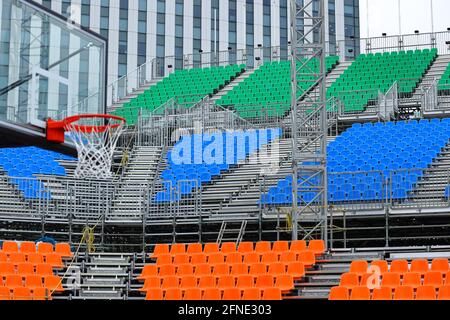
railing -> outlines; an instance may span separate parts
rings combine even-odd
[[[379,94],[378,104],[379,108],[379,115],[382,119],[386,121],[390,121],[391,119],[395,119],[395,115],[398,111],[399,107],[399,84],[397,80],[385,94]]]
[[[422,104],[422,111],[426,113],[427,112],[433,111],[437,109],[439,104],[438,101],[438,82],[434,78],[428,87],[423,89],[421,102]]]

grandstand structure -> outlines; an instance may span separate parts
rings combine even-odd
[[[190,66],[164,76],[138,81],[136,87],[120,97],[98,98],[110,89],[76,102],[78,108],[67,108],[67,113],[52,118],[67,132],[64,117],[91,113],[82,106],[102,114],[102,104],[93,100],[105,100],[106,114],[127,120],[110,159],[112,164],[106,175],[79,178],[79,158],[51,150],[52,143],[31,147],[32,143],[0,149],[0,299],[256,300],[305,299],[356,300],[449,300],[450,158],[450,32],[361,40],[361,54],[352,59],[338,50],[331,52],[327,45],[309,41],[314,31],[308,29],[295,36],[299,43],[289,57],[259,57],[252,68],[243,63],[210,62],[196,69]],[[96,140],[112,142],[110,122],[93,125],[81,122],[70,129],[85,135],[76,143],[92,147],[86,154],[98,166],[100,160],[92,155],[107,144],[89,141],[89,134],[96,134]],[[320,11],[310,21],[320,35],[324,27]],[[59,243],[34,245],[31,241],[49,236]],[[74,151],[74,141],[62,131],[62,140]],[[303,7],[293,6],[292,13],[304,11],[310,4],[304,0]],[[36,130],[36,122],[20,124]]]

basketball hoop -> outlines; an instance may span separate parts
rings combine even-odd
[[[111,115],[95,114],[82,115],[72,116],[60,121],[47,120],[47,140],[52,142],[63,143],[67,136],[76,146],[78,154],[78,163],[75,172],[75,178],[111,179],[112,175],[111,170],[114,150],[123,131],[126,120],[120,117]]]

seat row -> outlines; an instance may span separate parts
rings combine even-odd
[[[160,289],[154,289],[147,291],[146,300],[174,300],[179,301],[181,300],[196,301],[204,300],[209,301],[215,301],[224,300],[233,301],[244,300],[248,301],[269,300],[271,301],[282,300],[282,293],[280,288],[268,288],[264,289],[256,288],[247,288],[242,290],[238,288],[230,288],[226,289],[210,288],[204,290],[199,288],[190,288],[185,290],[176,288],[166,290]]]
[[[28,262],[16,264],[10,263],[0,263],[0,278],[9,275],[17,274],[22,275],[33,275],[33,274],[45,276],[46,275],[52,275],[54,270],[55,266],[49,263],[41,263],[35,264]],[[56,268],[60,268],[60,266],[56,266]]]
[[[150,256],[152,259],[156,259],[160,255],[164,255],[168,254],[172,255],[185,254],[207,254],[218,253],[220,252],[226,254],[237,252],[242,254],[256,252],[261,254],[265,254],[271,252],[284,252],[289,251],[298,252],[308,250],[314,252],[315,255],[322,255],[325,251],[325,243],[321,240],[312,240],[308,243],[302,240],[289,242],[287,241],[278,241],[273,243],[265,241],[258,242],[255,244],[252,242],[242,242],[238,245],[235,243],[224,243],[220,246],[216,243],[206,243],[204,246],[198,243],[186,245],[187,244],[157,244]]]
[[[30,254],[18,253],[12,253],[8,255],[4,254],[5,253],[0,252],[0,273],[2,272],[2,268],[4,268],[3,264],[11,264],[14,266],[18,266],[18,265],[27,263],[36,265],[41,263],[48,264],[56,268],[62,268],[64,265],[60,254],[56,253],[43,254],[35,253]]]
[[[250,275],[242,275],[238,277],[227,275],[218,277],[212,276],[197,277],[193,276],[180,277],[172,276],[162,278],[160,277],[150,277],[145,280],[144,287],[139,291],[144,292],[154,289],[164,289],[164,290],[176,288],[186,289],[193,288],[207,289],[210,288],[226,289],[233,288],[243,289],[250,288],[258,288],[263,289],[276,287],[281,289],[284,292],[288,292],[294,289],[294,278],[290,275],[277,275],[279,276],[265,275],[256,276]]]
[[[137,278],[139,280],[145,280],[151,277],[155,277],[178,276],[178,277],[193,276],[199,277],[206,276],[213,276],[217,277],[230,275],[237,277],[247,275],[253,276],[268,275],[278,276],[281,275],[289,275],[296,279],[301,279],[305,274],[305,265],[300,262],[294,262],[266,264],[262,263],[248,264],[243,263],[230,265],[225,263],[212,266],[209,264],[200,264],[196,265],[188,264],[176,266],[172,265],[168,265],[158,266],[153,264],[145,265],[141,273]]]
[[[200,254],[181,254],[173,256],[169,254],[163,255],[159,255],[156,261],[156,265],[172,265],[195,264],[195,265],[207,263],[212,266],[225,263],[229,265],[242,263],[251,264],[259,263],[270,264],[280,262],[301,262],[308,266],[316,264],[315,254],[311,251],[286,251],[282,252],[268,252],[262,254],[258,252],[252,252],[244,254],[237,252],[226,254],[222,253]]]
[[[0,287],[0,301],[5,301],[14,300],[18,301],[31,300],[37,300],[41,301],[48,300],[52,300],[51,290],[43,287],[37,287],[32,289],[27,287],[16,287],[12,288],[6,287]]]
[[[4,241],[0,252],[0,256],[2,252],[7,254],[20,252],[25,254],[36,253],[44,254],[55,253],[59,254],[62,258],[69,258],[74,257],[70,247],[69,243],[58,243],[54,246],[49,243],[45,243],[41,242],[36,245],[34,242],[24,242],[20,243],[13,241]]]
[[[345,287],[332,287],[329,297],[329,300],[450,300],[450,286],[442,286],[437,288],[433,286],[422,286],[417,288],[417,290],[410,286],[398,286],[394,288],[388,287],[382,287],[371,290],[366,287],[356,287],[350,290]]]
[[[404,259],[394,260],[390,262],[384,260],[380,260],[372,261],[369,265],[369,261],[361,260],[353,261],[350,266],[350,273],[354,273],[361,275],[371,272],[368,267],[376,268],[381,274],[389,272],[396,273],[400,273],[415,272],[423,274],[427,273],[429,271],[439,272],[445,274],[450,270],[449,259],[444,259],[438,258],[431,261],[431,267],[428,259],[415,259],[411,261],[411,263]]]
[[[15,288],[19,288],[24,287],[32,289],[37,288],[46,288],[52,292],[63,292],[64,290],[60,276],[54,275],[48,275],[44,276],[36,275],[28,275],[24,276],[20,275],[7,275],[4,280],[0,279],[0,287]]]

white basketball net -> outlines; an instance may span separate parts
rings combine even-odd
[[[78,130],[80,126],[102,126],[104,119],[96,118],[83,118],[75,123],[65,124],[65,130],[68,134],[68,136],[76,146],[78,154],[78,163],[74,175],[76,178],[85,179],[111,179],[113,175],[111,171],[114,151],[118,141],[124,129],[124,124],[119,122],[118,120],[110,119],[106,129],[100,131],[95,129],[89,130]]]

